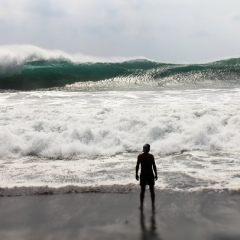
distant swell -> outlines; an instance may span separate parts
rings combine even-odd
[[[240,59],[231,59],[205,64],[194,64],[190,65],[176,64],[168,64],[153,62],[146,60],[137,60],[115,63],[78,63],[67,60],[46,60],[35,60],[20,64],[10,65],[4,65],[0,63],[0,89],[5,90],[29,90],[59,88],[64,88],[74,90],[90,90],[95,89],[114,90],[145,86],[156,87],[187,85],[195,85],[202,84],[208,86],[221,82],[227,85],[232,84],[240,84]]]

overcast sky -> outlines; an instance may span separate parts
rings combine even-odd
[[[76,53],[105,57],[119,56],[128,57],[143,56],[161,62],[188,63],[197,63],[233,57],[240,57],[240,0],[67,0],[0,0],[0,45],[19,44],[30,44],[47,49],[59,49],[71,54]]]

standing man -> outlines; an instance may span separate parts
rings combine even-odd
[[[136,169],[136,180],[139,180],[138,169],[139,171],[139,165],[141,164],[140,184],[141,188],[140,199],[140,207],[141,211],[143,209],[143,205],[145,192],[146,185],[149,185],[151,195],[152,207],[153,212],[155,209],[155,194],[154,190],[155,180],[157,180],[157,171],[155,163],[154,156],[151,154],[149,154],[150,149],[150,145],[146,143],[143,147],[143,153],[138,155]]]

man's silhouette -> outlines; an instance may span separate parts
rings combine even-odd
[[[136,179],[139,180],[138,169],[139,171],[139,165],[141,165],[140,183],[141,187],[140,200],[140,209],[143,209],[143,205],[145,192],[146,185],[149,185],[149,187],[151,195],[152,206],[152,210],[155,210],[155,194],[154,190],[155,180],[157,180],[157,171],[155,163],[154,156],[151,154],[149,154],[150,149],[150,145],[146,143],[143,147],[143,153],[138,155],[137,163],[136,168]]]

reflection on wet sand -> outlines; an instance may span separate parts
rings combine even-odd
[[[145,219],[145,215],[143,210],[141,210],[140,213],[140,224],[142,232],[141,235],[141,239],[144,240],[151,240],[149,239],[156,240],[162,240],[162,239],[157,232],[156,221],[155,215],[155,211],[152,211],[150,218],[150,225],[147,229]]]

